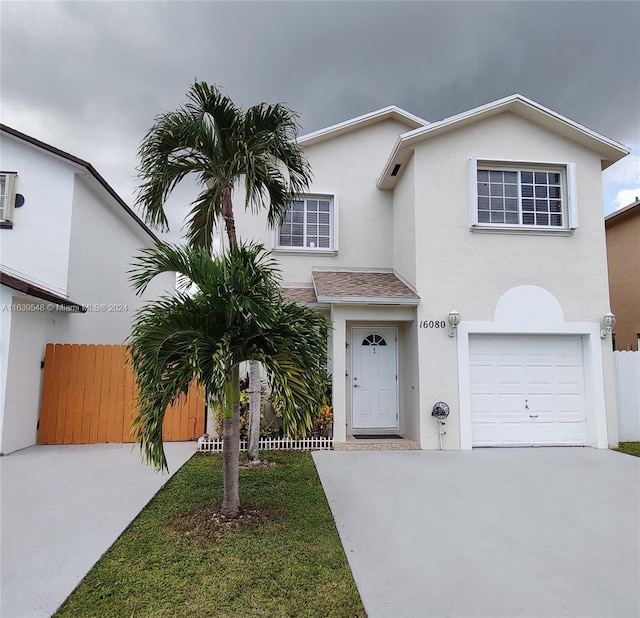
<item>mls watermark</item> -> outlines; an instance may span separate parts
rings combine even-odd
[[[81,309],[76,305],[67,305],[52,303],[15,303],[17,304],[1,305],[1,312],[29,313],[32,312],[69,312],[73,313],[86,312],[116,313],[129,312],[128,304],[107,304],[103,303],[84,305]]]

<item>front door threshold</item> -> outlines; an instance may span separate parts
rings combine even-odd
[[[412,439],[403,437],[399,438],[390,438],[357,439],[351,435],[347,437],[345,442],[334,443],[334,450],[339,451],[377,451],[400,450],[421,450],[420,443]]]

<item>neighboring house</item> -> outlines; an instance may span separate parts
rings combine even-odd
[[[0,452],[5,454],[36,443],[44,352],[46,343],[122,344],[127,336],[133,314],[143,301],[132,293],[127,274],[133,257],[141,248],[152,246],[157,239],[90,164],[4,125],[0,125],[1,152],[0,169],[0,256],[1,284],[0,331]],[[174,278],[170,274],[156,282],[145,298],[174,289]]]
[[[605,219],[611,309],[617,319],[613,330],[615,350],[627,350],[638,351],[640,338],[640,201],[637,197],[635,202],[609,215]]]
[[[605,448],[618,442],[610,339],[601,339],[602,317],[610,311],[600,172],[627,154],[627,148],[517,94],[432,124],[393,106],[312,133],[298,139],[312,166],[313,181],[308,194],[295,201],[279,231],[267,232],[265,215],[237,214],[239,230],[273,248],[280,263],[286,296],[318,307],[331,321],[330,359],[333,383],[335,448],[351,448],[356,434],[400,434],[427,449],[439,448],[439,427],[431,412],[435,403],[443,401],[451,408],[442,445],[447,449],[469,449],[474,446],[581,445]]]

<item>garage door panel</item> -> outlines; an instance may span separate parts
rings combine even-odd
[[[502,444],[510,446],[525,446],[526,444],[522,438],[522,423],[516,422],[500,422],[502,423],[488,422],[484,423],[480,423],[474,424],[472,434],[473,442],[475,446],[495,446],[496,435]]]
[[[567,389],[559,388],[557,396],[557,409],[559,414],[567,410],[577,410],[584,411],[584,397],[582,392],[577,392],[573,389]]]
[[[518,446],[529,445],[584,444],[586,439],[586,412],[582,344],[580,336],[486,335],[471,335],[470,340],[470,352],[472,444],[476,446]]]
[[[508,411],[501,412],[500,422],[507,423],[519,423],[523,424],[527,422],[528,416],[520,412],[506,410]],[[479,412],[474,419],[476,423],[493,424],[498,424],[496,420],[496,414],[492,411]]]
[[[554,380],[554,369],[552,365],[546,364],[544,365],[529,365],[526,369],[527,381],[531,384],[553,384]]]
[[[484,384],[493,383],[495,380],[495,371],[493,365],[486,364],[482,364],[471,367],[470,374],[470,379],[472,384]]]
[[[580,388],[583,380],[583,369],[581,365],[575,365],[573,366],[557,366],[555,370],[555,379],[558,384],[572,384],[579,388]]]
[[[501,364],[496,367],[497,381],[500,384],[512,384],[521,385],[525,378],[525,373],[524,369],[521,365],[519,366]]]
[[[535,424],[533,427],[533,436],[536,441],[535,444],[540,445],[555,445],[559,444],[568,445],[584,445],[584,426],[582,422],[576,422],[574,423],[561,423]]]
[[[472,396],[472,409],[478,413],[485,413],[495,415],[496,410],[502,413],[515,413],[525,415],[525,410],[522,404],[522,396],[518,393],[503,393],[497,394],[494,392],[488,392],[484,393],[477,393]]]
[[[553,412],[557,404],[557,397],[552,393],[536,393],[538,394],[529,393],[526,404],[528,412],[535,414],[547,412]]]

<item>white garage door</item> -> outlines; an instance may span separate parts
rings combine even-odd
[[[581,337],[574,336],[472,335],[470,339],[470,358],[472,437],[472,446],[574,445],[584,445],[586,438],[586,415],[583,354]]]

